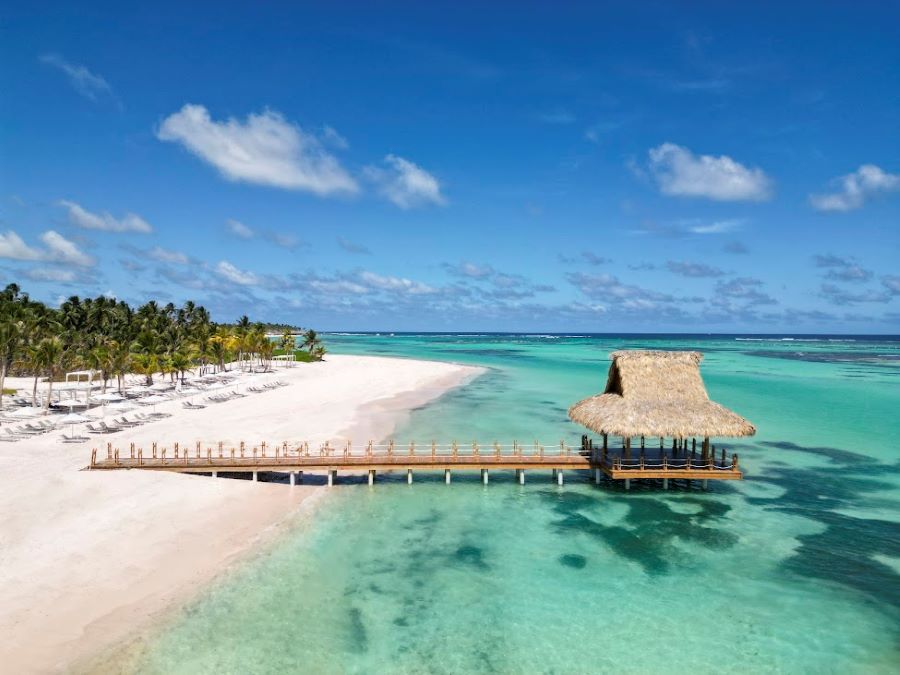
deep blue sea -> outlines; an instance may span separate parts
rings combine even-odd
[[[399,440],[577,442],[584,430],[566,419],[568,405],[604,388],[611,350],[633,348],[690,349],[704,352],[702,371],[711,397],[747,417],[759,428],[756,437],[714,441],[739,453],[746,480],[661,490],[658,485],[594,485],[572,471],[561,488],[537,471],[520,487],[511,473],[493,472],[488,487],[476,475],[455,477],[449,488],[440,476],[384,477],[372,488],[358,484],[334,489],[311,525],[299,526],[268,551],[225,578],[176,616],[130,668],[145,673],[587,673],[591,672],[680,673],[825,673],[900,672],[900,338],[852,336],[747,336],[427,334],[326,334],[328,351],[453,361],[487,367],[486,374],[415,412],[394,435]]]

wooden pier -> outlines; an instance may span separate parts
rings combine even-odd
[[[538,443],[502,445],[457,444],[400,445],[393,442],[383,445],[368,444],[356,449],[349,443],[341,447],[325,444],[313,449],[306,443],[256,444],[251,446],[241,441],[236,447],[220,443],[208,446],[202,443],[162,445],[154,442],[147,452],[132,443],[124,452],[108,442],[105,453],[92,450],[89,470],[134,469],[217,475],[221,473],[252,473],[254,481],[260,472],[288,473],[292,484],[306,472],[326,472],[328,485],[334,485],[338,472],[367,473],[370,485],[379,471],[406,471],[408,482],[412,482],[414,471],[444,471],[445,481],[449,484],[452,471],[480,471],[483,482],[487,483],[490,470],[515,470],[518,483],[524,483],[526,471],[534,469],[550,470],[558,484],[562,485],[564,470],[588,470],[597,484],[604,478],[625,481],[626,490],[633,479],[662,480],[664,489],[671,480],[733,480],[743,478],[736,455],[727,456],[725,449],[717,459],[715,448],[704,444],[698,457],[696,444],[689,450],[686,441],[674,441],[671,451],[664,447],[632,449],[628,441],[619,449],[609,449],[604,438],[603,448],[594,448],[592,441],[583,436],[580,447],[573,448],[564,442],[549,447]]]

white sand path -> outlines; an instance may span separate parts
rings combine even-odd
[[[83,444],[61,444],[58,431],[0,447],[0,671],[17,673],[62,671],[114,644],[132,639],[157,617],[191,597],[208,582],[328,492],[326,487],[277,484],[146,471],[86,472],[91,447],[104,447],[107,440],[126,451],[131,440],[148,448],[153,440],[171,443],[258,441],[352,439],[356,444],[390,435],[402,415],[478,375],[480,369],[445,363],[372,357],[330,355],[325,362],[277,370],[277,377],[290,385],[197,410],[183,410],[180,399],[157,406],[157,411],[174,413],[171,417],[114,435],[98,436]]]

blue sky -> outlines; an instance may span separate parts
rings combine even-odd
[[[61,297],[107,293],[132,302],[197,300],[223,321],[242,314],[331,330],[465,330],[899,333],[900,314],[900,9],[895,3],[584,3],[560,8],[559,3],[371,3],[159,4],[127,9],[120,3],[42,4],[40,10],[5,1],[0,26],[0,277],[53,304]]]

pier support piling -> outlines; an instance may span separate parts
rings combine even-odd
[[[327,485],[331,488],[334,484],[335,477],[337,472],[329,470],[327,473]]]
[[[625,490],[630,490],[631,485],[630,484],[630,479],[625,478]]]
[[[601,469],[597,468],[596,467],[593,471],[594,481],[595,484],[600,484],[600,483],[602,479],[601,473]]]
[[[411,468],[407,469],[407,482],[410,486],[413,482],[413,471]]]
[[[708,486],[708,480],[706,479],[705,478],[702,482],[702,488],[703,490],[707,490]]]
[[[563,472],[562,470],[558,470],[556,471],[557,483],[560,486],[564,485],[563,484]]]
[[[370,486],[374,485],[375,479],[375,474],[376,474],[375,470],[369,470],[368,473],[368,483]]]
[[[481,473],[482,479],[483,484],[486,485],[488,484],[488,479],[489,473],[487,469],[481,469]]]
[[[296,472],[298,485],[303,483],[303,471],[300,471]]]
[[[518,481],[520,485],[524,485],[525,483],[525,469],[519,469],[518,474]]]
[[[445,483],[449,485],[451,482],[451,473],[449,469],[445,469]]]
[[[258,480],[258,471],[254,470],[252,473],[252,480],[255,482],[259,481]]]
[[[217,471],[213,471],[211,475],[214,478],[216,478],[218,474],[218,472]]]
[[[669,488],[669,480],[668,478],[664,478],[663,481],[663,490],[668,490]]]
[[[289,482],[291,487],[295,486],[296,482],[296,477],[295,472],[289,472]]]

